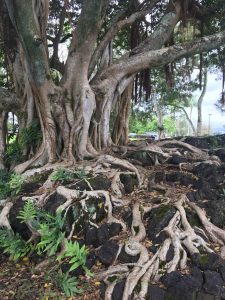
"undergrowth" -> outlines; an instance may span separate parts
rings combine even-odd
[[[24,177],[21,175],[16,174],[3,169],[4,170],[0,170],[0,200],[5,199],[5,198],[18,195],[21,191],[24,183]]]
[[[19,213],[17,218],[23,223],[27,224],[34,231],[38,233],[40,237],[32,242],[30,240],[26,242],[22,239],[20,235],[12,231],[5,228],[0,229],[0,248],[2,248],[4,252],[8,254],[12,260],[16,261],[30,255],[31,253],[35,253],[38,255],[45,255],[48,257],[53,257],[56,263],[55,266],[54,271],[50,271],[52,280],[57,287],[64,293],[66,297],[71,297],[77,294],[82,293],[82,289],[78,288],[79,282],[78,278],[71,277],[70,272],[81,266],[86,274],[90,276],[92,275],[86,266],[86,259],[88,252],[88,250],[84,244],[81,248],[78,242],[69,240],[66,239],[64,229],[65,217],[61,211],[59,211],[54,215],[37,208],[33,203],[31,199],[25,202],[23,209]],[[70,265],[70,269],[66,273],[62,273],[60,266],[65,261]]]
[[[52,173],[51,178],[52,181],[63,183],[69,182],[73,180],[74,179],[82,179],[86,178],[87,174],[84,169],[79,169],[75,171],[63,169],[64,168],[60,168],[58,169]]]

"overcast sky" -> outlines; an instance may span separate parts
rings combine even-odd
[[[208,127],[209,121],[209,114],[211,114],[210,119],[210,126],[213,133],[217,132],[222,129],[225,133],[225,114],[222,114],[219,109],[215,106],[215,104],[220,97],[221,93],[221,85],[222,87],[221,79],[218,75],[210,73],[208,73],[208,77],[207,88],[205,96],[203,101],[202,110],[203,126],[204,126]],[[193,107],[192,120],[193,122],[196,126],[197,120],[197,107]],[[201,92],[199,91],[194,94],[195,99],[197,100]]]

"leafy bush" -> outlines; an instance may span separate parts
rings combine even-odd
[[[63,183],[68,182],[76,178],[82,179],[86,177],[87,175],[87,174],[84,169],[80,169],[75,171],[68,170],[60,168],[58,169],[52,173],[51,178],[52,181],[59,182]]]
[[[13,196],[18,195],[20,192],[22,188],[24,182],[24,178],[23,176],[18,174],[12,173],[10,177],[9,182],[8,182],[12,197]]]
[[[32,247],[31,244],[27,244],[20,236],[19,234],[15,234],[11,231],[7,229],[3,228],[1,229],[0,230],[0,247],[4,249],[4,253],[7,253],[11,256],[9,257],[15,261],[22,257],[24,257],[26,254],[30,252]]]
[[[34,151],[40,144],[42,139],[42,134],[40,126],[38,122],[34,121],[33,121],[29,127],[25,128],[22,129],[19,133],[18,139],[17,136],[17,130],[13,131],[10,137],[9,143],[7,145],[6,149],[5,160],[8,165],[17,164],[23,162],[26,158],[23,154],[23,150],[27,147],[32,147]]]
[[[51,178],[52,181],[64,183],[65,182],[71,181],[74,177],[74,173],[65,169],[58,169],[52,173]]]
[[[61,260],[61,259],[70,257],[71,258],[69,262],[71,265],[69,272],[74,270],[78,268],[80,265],[84,270],[85,272],[90,274],[90,273],[85,264],[86,264],[86,259],[88,251],[84,244],[80,249],[80,245],[76,242],[68,241],[66,239],[65,244],[65,250],[62,255],[58,256],[57,260]]]
[[[158,130],[158,122],[156,118],[156,117],[151,118],[150,120],[149,115],[149,114],[139,112],[130,118],[129,131],[133,133],[141,134],[152,131],[157,132]],[[176,131],[175,121],[170,117],[166,115],[163,119],[163,125],[167,134],[174,135]]]
[[[22,175],[18,175],[14,173],[9,172],[5,170],[0,170],[0,200],[4,199],[8,197],[18,195],[21,190],[24,182],[24,178]]]
[[[9,144],[8,144],[6,149],[5,158],[6,164],[10,165],[15,164],[19,164],[17,163],[23,162],[24,159],[22,151],[22,148],[16,139]]]
[[[39,146],[41,142],[42,138],[42,134],[40,126],[38,122],[37,121],[33,121],[29,127],[25,128],[22,129],[19,136],[19,144],[22,149],[29,145],[31,145],[35,148]]]
[[[0,200],[7,198],[10,194],[11,193],[10,188],[8,184],[8,182],[10,178],[10,173],[6,170],[2,170],[1,168],[0,173]]]
[[[65,233],[63,230],[65,219],[61,211],[53,215],[39,209],[35,206],[31,199],[24,204],[23,210],[21,209],[17,218],[23,222],[35,227],[35,228],[40,234],[40,240],[36,245],[32,245],[31,242],[26,242],[21,238],[19,234],[14,234],[13,232],[6,229],[0,229],[0,247],[4,249],[4,253],[8,253],[13,260],[16,260],[26,255],[31,251],[35,251],[39,254],[45,253],[49,256],[55,256],[58,262],[64,259],[68,260],[71,266],[67,273],[63,274],[61,270],[52,278],[58,286],[67,297],[71,297],[77,294],[82,293],[82,289],[78,288],[78,280],[75,278],[70,276],[69,272],[81,266],[88,275],[92,275],[85,265],[88,250],[84,244],[81,248],[77,242],[68,241],[65,237]],[[57,253],[63,245],[65,250],[59,256]]]
[[[38,231],[39,232],[41,236],[41,240],[37,245],[36,247],[38,254],[42,254],[43,252],[47,252],[48,256],[52,256],[56,254],[60,246],[65,238],[65,232],[62,232],[63,227],[65,219],[65,217],[62,217],[62,213],[58,213],[54,216],[51,215],[47,213],[43,213],[44,223],[40,223]]]
[[[77,287],[78,283],[78,280],[74,277],[72,277],[68,274],[70,273],[64,273],[60,272],[58,273],[57,273],[54,279],[55,279],[56,284],[62,291],[66,296],[67,297],[72,297],[77,294],[79,294],[83,292],[83,290]]]

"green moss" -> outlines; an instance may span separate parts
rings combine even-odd
[[[202,254],[200,257],[199,261],[202,266],[209,264],[208,263],[208,261],[209,259],[207,254]]]
[[[201,227],[201,223],[196,213],[192,212],[189,208],[185,208],[185,210],[188,222],[189,222],[192,227],[196,226]]]
[[[160,209],[159,207],[155,213],[156,214],[156,218],[160,220],[163,219],[163,218],[166,214],[172,207],[173,206],[167,205],[163,206],[160,207]]]

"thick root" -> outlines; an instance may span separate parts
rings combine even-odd
[[[0,227],[5,227],[10,230],[12,229],[8,219],[8,217],[11,207],[12,209],[13,203],[11,202],[6,202],[3,204],[3,208],[0,214]]]
[[[131,236],[125,246],[126,253],[133,256],[140,255],[137,263],[133,265],[133,269],[128,273],[123,294],[123,300],[129,300],[132,294],[139,281],[141,284],[141,289],[138,295],[134,295],[134,299],[145,299],[147,293],[149,281],[151,280],[158,281],[162,275],[160,271],[160,265],[164,265],[164,272],[169,273],[178,269],[183,269],[187,268],[187,262],[188,256],[191,256],[196,253],[199,254],[202,250],[209,253],[213,252],[209,244],[202,236],[206,236],[203,230],[199,228],[192,228],[187,219],[185,210],[183,206],[186,202],[190,207],[196,211],[206,231],[210,238],[214,238],[213,242],[215,242],[215,236],[222,246],[225,232],[210,223],[205,216],[204,212],[194,204],[189,202],[186,198],[186,195],[181,195],[177,201],[171,201],[177,210],[167,226],[162,230],[167,233],[167,237],[154,255],[149,254],[146,247],[141,242],[145,239],[146,233],[142,218],[140,206],[137,202],[133,206],[133,219],[131,229]],[[108,271],[104,273],[105,277],[112,275],[120,277],[121,272],[128,272],[125,264],[111,267]],[[166,262],[167,254],[172,244],[174,251],[173,257],[167,264]],[[111,299],[107,296],[112,295],[114,284],[110,284],[105,299]]]

